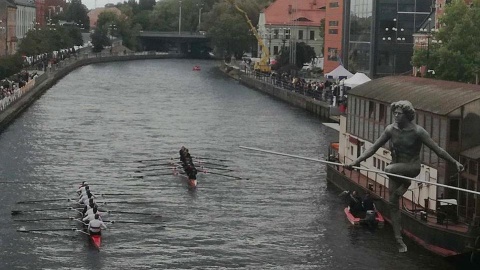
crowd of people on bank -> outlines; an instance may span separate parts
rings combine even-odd
[[[24,56],[23,59],[24,70],[7,78],[0,80],[0,111],[2,111],[23,94],[20,90],[31,80],[39,76],[39,72],[45,72],[53,67],[61,61],[72,56],[76,55],[76,48],[70,48],[49,53],[45,53],[33,56]],[[28,71],[33,69],[37,71],[30,72]]]

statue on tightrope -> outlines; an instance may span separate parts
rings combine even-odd
[[[440,157],[456,165],[458,172],[464,169],[462,165],[452,157],[443,149],[436,144],[424,128],[412,122],[415,116],[415,111],[412,105],[409,101],[399,101],[391,104],[391,110],[394,117],[394,123],[388,125],[380,136],[371,147],[364,152],[354,161],[345,167],[350,169],[354,166],[359,166],[360,162],[364,161],[375,153],[381,147],[386,143],[389,142],[392,158],[392,162],[385,168],[385,172],[412,178],[418,176],[421,170],[420,153],[422,145],[426,145]],[[407,190],[411,184],[411,180],[399,177],[389,176],[389,199],[391,210],[391,220],[395,238],[399,248],[399,252],[407,252],[407,247],[403,241],[401,234],[401,214],[399,206],[399,200]]]

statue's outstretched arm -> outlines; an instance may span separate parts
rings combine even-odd
[[[358,166],[361,162],[365,160],[371,156],[376,153],[376,151],[386,143],[390,138],[390,132],[391,126],[387,126],[387,127],[383,132],[381,135],[370,148],[363,152],[355,161],[348,165],[348,167],[354,166]]]

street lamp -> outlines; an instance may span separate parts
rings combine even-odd
[[[385,29],[385,36],[381,38],[383,41],[388,42],[393,42],[395,45],[393,49],[394,56],[393,59],[393,73],[395,76],[396,72],[396,64],[397,44],[400,42],[405,42],[405,37],[403,36],[404,28],[402,28],[398,29],[398,23],[396,18],[394,18],[393,21],[395,26],[388,28],[387,26]]]
[[[179,3],[179,30],[178,32],[180,36],[181,34],[181,23],[182,11],[182,7],[181,5],[182,1],[180,0]]]
[[[198,29],[196,30],[200,30],[201,20],[201,12],[203,8],[203,4],[197,4],[197,7],[199,7],[198,23]]]

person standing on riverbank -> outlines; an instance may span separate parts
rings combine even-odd
[[[456,165],[457,171],[463,171],[463,166],[435,143],[424,128],[412,122],[415,116],[415,111],[412,104],[408,101],[399,101],[391,104],[391,109],[395,122],[387,126],[384,131],[371,147],[364,152],[354,161],[345,167],[351,170],[353,166],[357,166],[375,153],[378,149],[388,142],[392,155],[392,162],[385,168],[385,172],[411,178],[418,176],[421,170],[420,152],[424,144],[435,152],[440,157]],[[401,213],[399,207],[399,200],[407,190],[411,183],[411,180],[399,177],[389,175],[389,199],[391,210],[391,217],[394,234],[396,240],[399,248],[399,252],[407,252],[407,247],[403,241],[401,234]]]

